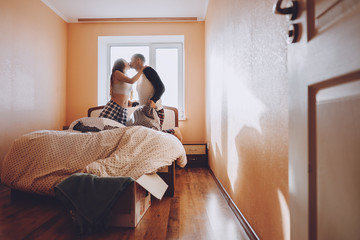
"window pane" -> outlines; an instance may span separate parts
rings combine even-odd
[[[114,63],[117,59],[122,58],[126,60],[128,62],[132,61],[131,60],[132,55],[139,53],[145,56],[145,65],[149,65],[149,46],[111,46],[111,53],[110,55],[111,59],[111,63],[109,72],[110,74]],[[127,71],[127,76],[132,77],[137,73],[135,69],[131,69]],[[133,99],[138,99],[138,97],[136,89],[136,82],[133,87]]]
[[[178,100],[178,83],[179,85],[178,78],[178,48],[171,48],[169,49],[156,49],[156,70],[158,73],[165,86],[165,92],[162,97],[162,104],[169,106],[173,106],[177,108],[179,107]]]

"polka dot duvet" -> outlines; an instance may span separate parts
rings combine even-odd
[[[67,131],[59,131],[45,130],[32,132],[16,139],[3,161],[1,176],[1,182],[9,187],[20,190],[45,195],[54,195],[53,188],[57,184],[73,174],[79,172],[90,173],[99,176],[129,176],[136,179],[145,174],[154,172],[161,167],[170,166],[174,160],[181,168],[187,164],[186,154],[182,144],[175,136],[140,126],[134,126],[102,131],[83,133],[71,130]]]

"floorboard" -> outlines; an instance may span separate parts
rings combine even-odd
[[[214,240],[249,239],[244,230],[226,202],[207,168],[190,168],[180,169],[176,168],[175,197],[166,197],[161,200],[152,199],[152,204],[136,228],[111,228],[106,232],[83,236],[77,235],[73,227],[71,218],[59,202],[50,200],[42,201],[33,201],[25,199],[11,202],[9,188],[0,184],[0,239],[4,240],[31,239],[84,239],[88,240],[97,239],[115,240],[124,239],[186,239],[193,240],[199,239]]]

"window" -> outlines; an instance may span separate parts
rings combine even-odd
[[[98,46],[99,59],[98,60],[98,105],[104,105],[109,101],[110,77],[112,67],[115,60],[119,58],[123,58],[129,62],[132,55],[136,53],[140,53],[144,55],[146,60],[145,64],[154,68],[158,73],[165,86],[165,92],[162,97],[162,104],[175,107],[179,110],[179,119],[185,119],[184,108],[184,83],[183,76],[184,70],[183,64],[184,60],[183,49],[184,36],[126,36],[118,37],[99,37]],[[126,73],[130,78],[136,74],[135,70],[131,69]],[[134,93],[134,99],[138,99],[136,89],[135,83],[133,87]]]

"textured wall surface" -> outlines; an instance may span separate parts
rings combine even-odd
[[[79,23],[73,23],[69,24],[68,70],[67,87],[67,123],[69,124],[76,119],[86,116],[88,107],[97,106],[98,48],[98,36],[130,36],[163,35],[184,35],[185,73],[185,107],[186,121],[180,121],[179,125],[183,135],[184,142],[205,142],[205,103],[204,50],[204,22],[198,22],[194,23],[97,23],[93,24]]]
[[[0,116],[0,162],[16,138],[33,130],[46,129],[61,129],[65,121],[65,107],[67,32],[67,24],[39,0],[0,0]]]
[[[235,203],[261,239],[287,239],[289,235],[288,187],[288,86],[286,73],[287,57],[286,33],[287,28],[286,17],[272,14],[272,6],[275,1],[218,0],[210,0],[205,24],[206,60],[206,122],[207,140],[210,144],[210,167],[229,193]]]

